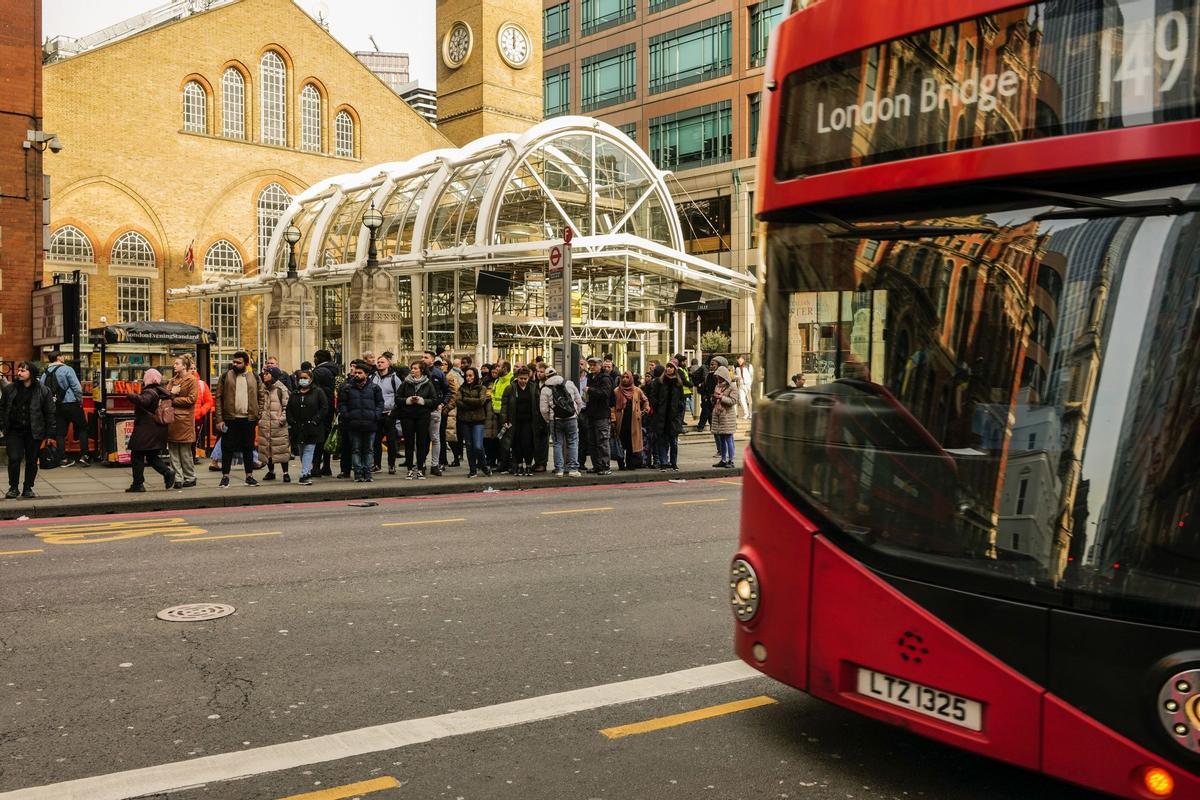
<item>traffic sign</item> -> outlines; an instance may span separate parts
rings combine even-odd
[[[569,246],[571,244],[573,237],[573,231],[571,227],[567,226],[564,230],[564,234],[563,238],[565,244]]]
[[[558,268],[562,259],[562,248],[556,245],[551,247],[549,251],[549,263],[552,268]]]

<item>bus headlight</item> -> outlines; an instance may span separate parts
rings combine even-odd
[[[761,591],[757,575],[750,563],[743,559],[737,558],[731,563],[730,586],[731,605],[738,620],[746,623],[754,617],[758,609],[761,597]]]

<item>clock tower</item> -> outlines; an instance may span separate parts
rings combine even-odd
[[[523,131],[542,119],[542,0],[437,0],[438,129],[459,146],[486,134]]]

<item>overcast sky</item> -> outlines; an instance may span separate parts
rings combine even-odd
[[[367,37],[373,34],[376,42],[383,51],[408,52],[411,57],[411,77],[433,89],[436,77],[434,27],[435,0],[296,0],[300,5],[311,12],[323,9],[329,21],[331,33],[352,51],[374,49]],[[88,34],[141,13],[167,4],[165,0],[43,0],[43,33],[46,38],[62,35],[75,37]]]

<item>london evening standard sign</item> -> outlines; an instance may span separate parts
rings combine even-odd
[[[785,179],[940,152],[1197,117],[1198,76],[1197,41],[1200,0],[1053,0],[977,18],[851,53],[795,72],[783,81],[776,176]]]

